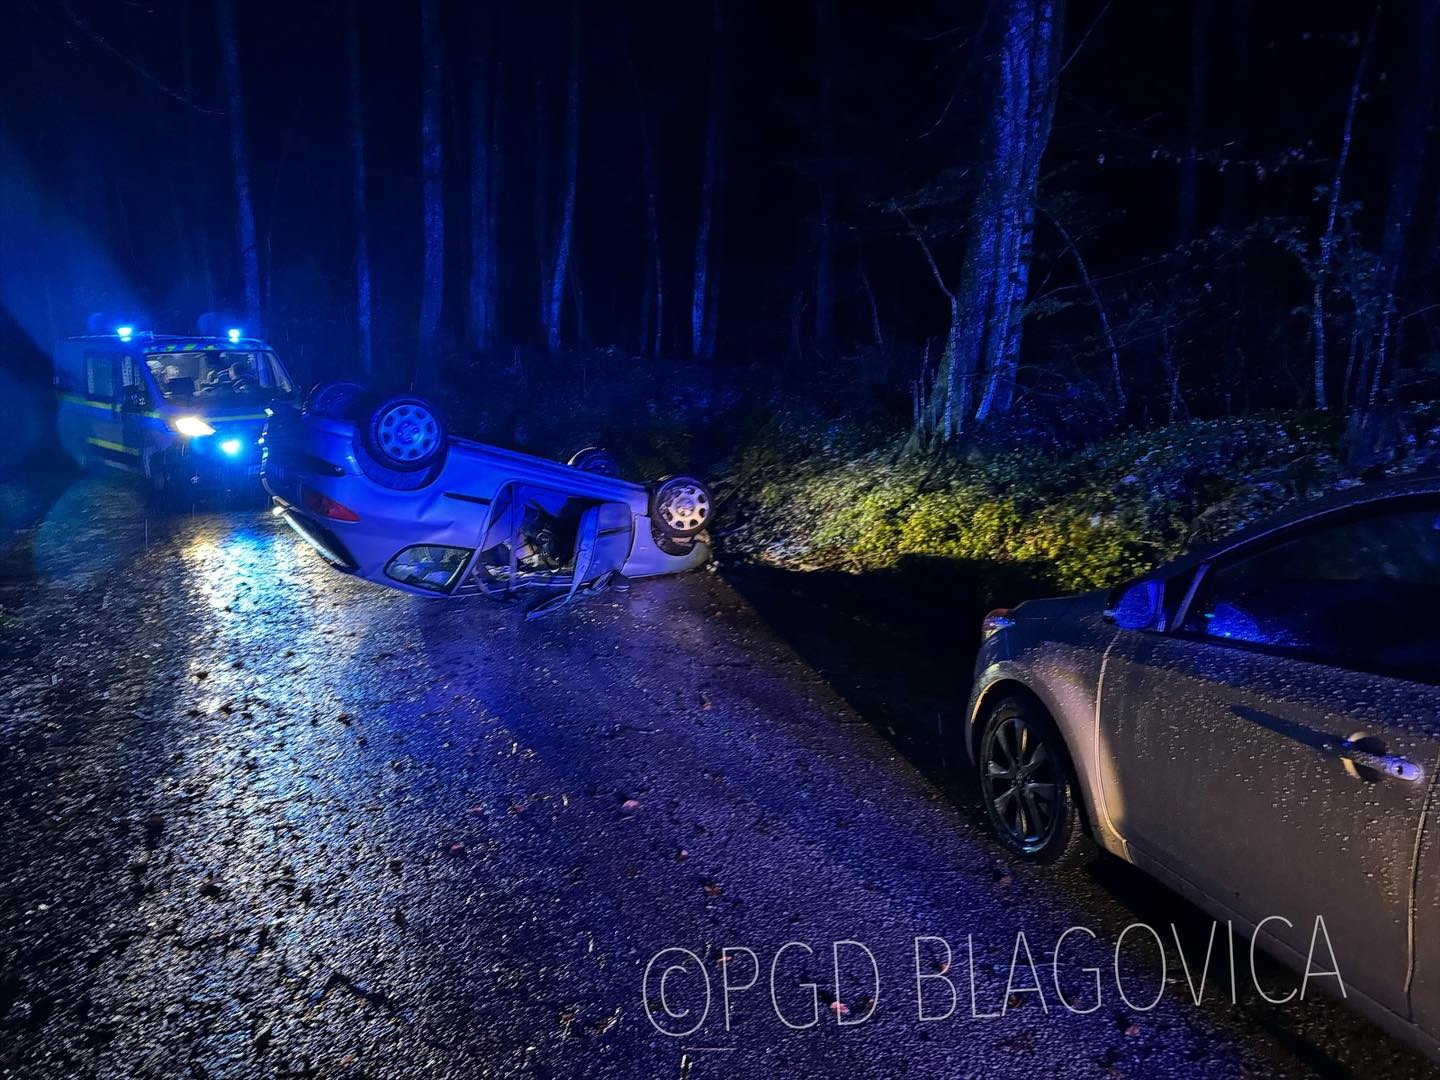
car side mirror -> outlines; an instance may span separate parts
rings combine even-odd
[[[1150,578],[1125,583],[1115,588],[1109,595],[1104,612],[1105,619],[1123,630],[1147,630],[1160,629],[1163,621],[1163,609],[1164,587],[1162,582]]]

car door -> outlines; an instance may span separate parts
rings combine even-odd
[[[156,433],[161,424],[153,411],[154,402],[150,388],[144,376],[143,363],[128,354],[119,358],[118,362],[122,441],[132,457],[132,463],[143,469],[147,454],[155,440]]]
[[[1361,513],[1334,515],[1201,567],[1194,591],[1172,632],[1119,631],[1104,671],[1099,730],[1102,783],[1107,813],[1129,844],[1252,924],[1276,915],[1264,928],[1302,960],[1313,952],[1317,969],[1328,968],[1332,949],[1345,982],[1398,1014],[1407,1015],[1406,983],[1411,957],[1411,904],[1416,852],[1440,753],[1440,619],[1440,504],[1431,499],[1375,506]]]
[[[131,467],[138,456],[126,445],[122,410],[119,366],[114,352],[98,348],[85,350],[85,398],[87,418],[86,442],[91,459],[117,466]]]

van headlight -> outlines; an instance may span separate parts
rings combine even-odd
[[[214,433],[214,428],[201,418],[194,416],[183,416],[173,421],[173,426],[178,433],[191,437],[207,436]]]

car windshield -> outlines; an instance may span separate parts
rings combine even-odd
[[[161,392],[168,399],[187,398],[225,398],[238,397],[272,399],[293,396],[293,384],[275,354],[267,350],[234,349],[230,350],[190,350],[147,354],[146,362]]]

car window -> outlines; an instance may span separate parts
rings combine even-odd
[[[90,353],[86,358],[87,396],[93,399],[110,400],[115,399],[115,357],[110,353]]]
[[[1357,669],[1433,682],[1440,681],[1440,621],[1434,614],[1440,601],[1440,505],[1412,506],[1403,509],[1374,513],[1321,527],[1228,564],[1217,565],[1206,576],[1188,610],[1181,632]]]
[[[261,350],[238,350],[198,350],[152,353],[145,359],[163,395],[169,399],[194,397],[224,399],[235,397],[273,398],[292,396],[293,386],[273,353]]]

